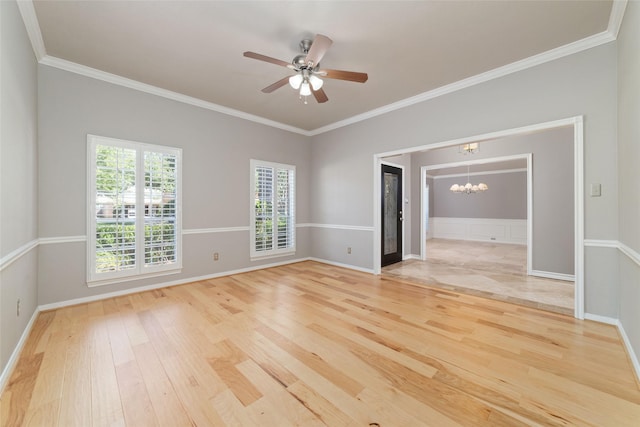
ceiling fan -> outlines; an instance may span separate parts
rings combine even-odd
[[[323,81],[320,77],[363,83],[367,81],[368,77],[366,73],[339,70],[323,69],[319,68],[320,61],[333,43],[331,39],[323,35],[319,34],[312,40],[305,39],[300,42],[300,47],[303,53],[295,57],[291,63],[249,51],[243,53],[245,57],[259,60],[286,67],[296,72],[293,76],[287,76],[261,90],[265,93],[270,93],[289,83],[295,90],[299,90],[300,97],[307,103],[307,96],[312,94],[318,103],[328,102],[328,98],[323,89]]]

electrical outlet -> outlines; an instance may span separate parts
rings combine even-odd
[[[347,254],[351,254],[352,252],[352,251],[351,247],[348,247],[347,250]]]
[[[213,259],[214,261],[218,261],[219,259],[219,253],[217,252],[216,251],[213,255]]]
[[[17,307],[16,311],[18,318],[20,315],[20,307],[21,301],[18,297],[17,302]]]

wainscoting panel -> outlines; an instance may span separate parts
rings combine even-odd
[[[434,217],[430,229],[433,238],[481,241],[493,241],[499,243],[527,244],[527,220],[502,219],[482,218],[454,218]]]

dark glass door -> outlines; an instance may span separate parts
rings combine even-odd
[[[381,245],[381,266],[385,266],[391,264],[401,261],[403,256],[402,249],[402,241],[403,201],[402,190],[402,169],[395,167],[383,164],[381,176],[381,206],[382,210]]]

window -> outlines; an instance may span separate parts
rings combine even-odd
[[[295,252],[295,166],[251,160],[250,164],[251,168],[251,258],[291,254]]]
[[[177,272],[181,267],[180,175],[181,157],[180,149],[119,140],[88,135],[89,168],[88,269],[88,283],[102,284],[145,276]]]

